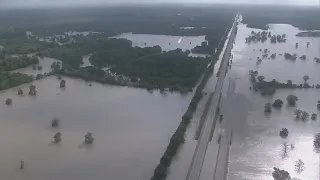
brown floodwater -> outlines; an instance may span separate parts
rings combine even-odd
[[[236,79],[236,97],[233,104],[233,109],[229,111],[234,117],[231,121],[233,129],[233,139],[230,154],[230,159],[228,180],[273,180],[272,173],[274,167],[278,167],[289,172],[292,177],[303,179],[314,180],[319,179],[320,167],[319,162],[320,158],[313,147],[314,136],[320,132],[320,128],[319,119],[315,121],[309,120],[306,123],[295,119],[293,112],[297,108],[307,111],[309,114],[318,113],[316,106],[317,102],[320,98],[320,91],[316,89],[301,90],[299,89],[292,90],[288,89],[279,90],[272,96],[268,96],[264,97],[259,94],[249,90],[251,84],[249,80],[248,70],[256,70],[267,79],[275,79],[279,81],[284,82],[291,80],[295,83],[303,83],[302,77],[307,74],[310,78],[309,83],[314,84],[320,83],[320,79],[318,73],[320,69],[320,65],[313,60],[314,57],[319,57],[320,38],[314,38],[296,37],[295,34],[301,31],[290,25],[278,24],[270,25],[270,32],[282,34],[287,33],[287,42],[280,44],[272,44],[268,41],[264,43],[252,43],[249,45],[245,43],[245,38],[255,29],[247,28],[246,25],[240,24],[235,45],[232,52],[234,57],[231,70],[228,76]],[[281,110],[275,110],[270,114],[264,114],[264,104],[275,100],[281,98],[285,103]],[[270,49],[270,54],[277,53],[277,59],[264,59],[260,65],[256,66],[256,61],[257,57],[263,55],[258,49],[266,49]],[[307,55],[306,61],[298,59],[295,61],[286,60],[278,54],[286,52],[295,53],[299,56]],[[298,96],[299,100],[296,107],[288,107],[286,103],[286,96],[292,94]],[[295,164],[300,158],[304,163],[304,170],[299,173],[295,170]],[[283,128],[289,129],[289,138],[283,139],[279,136],[279,132]],[[299,48],[295,48],[295,42],[299,42]],[[306,47],[306,42],[310,42],[310,48]],[[287,142],[288,148],[283,144]]]
[[[91,83],[92,86],[82,80],[65,78],[67,86],[65,90],[59,88],[59,81],[56,77],[52,76],[32,83],[37,87],[38,93],[36,97],[31,97],[27,95],[18,96],[17,91],[18,87],[0,92],[0,112],[1,116],[0,125],[0,174],[3,179],[18,180],[36,180],[75,179],[79,180],[96,179],[142,180],[150,178],[164,151],[172,134],[176,129],[181,121],[181,117],[188,107],[192,94],[182,95],[175,93],[162,94],[156,91],[152,93],[141,89]],[[92,132],[95,140],[91,146],[83,146],[84,136],[87,132]],[[53,135],[57,132],[62,132],[62,143],[52,146]],[[60,128],[56,129],[51,128],[51,120],[55,117],[61,118]],[[4,105],[6,98],[12,98],[14,103],[10,106]],[[20,166],[20,160],[25,160],[25,167],[23,171],[17,170]],[[22,90],[27,94],[29,83],[21,86]]]

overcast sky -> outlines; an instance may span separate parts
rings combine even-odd
[[[33,7],[40,6],[68,6],[85,5],[89,5],[106,4],[114,2],[122,2],[139,3],[148,2],[146,3],[155,2],[159,2],[190,3],[235,3],[258,4],[262,4],[285,5],[318,5],[319,1],[320,0],[0,0],[0,7],[25,6]]]

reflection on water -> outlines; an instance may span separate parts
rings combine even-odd
[[[191,94],[183,95],[174,93],[170,94],[162,94],[156,91],[151,93],[141,89],[104,85],[91,82],[92,86],[80,80],[66,78],[66,90],[59,89],[59,81],[55,76],[34,82],[38,91],[36,98],[25,95],[21,97],[17,95],[17,88],[0,92],[0,140],[1,144],[0,151],[0,174],[3,179],[18,180],[38,180],[71,179],[83,180],[92,179],[102,180],[107,178],[123,180],[138,180],[150,178],[164,151],[172,134],[176,129],[180,122],[182,114],[186,110],[191,98]],[[83,146],[84,136],[87,132],[92,132],[95,139],[93,146]],[[53,139],[54,134],[58,131],[62,133],[62,140],[60,144],[49,146]],[[55,117],[61,118],[60,129],[51,129],[51,119]],[[4,101],[9,97],[13,99],[13,106],[5,106]],[[24,172],[16,170],[20,167],[20,160],[25,160],[25,167]],[[26,95],[28,89],[28,84],[21,86]]]
[[[204,36],[182,36],[184,37],[176,36],[160,35],[144,34],[140,34],[124,33],[114,37],[115,38],[122,38],[130,40],[133,42],[133,46],[146,47],[154,46],[159,45],[162,49],[163,51],[167,51],[174,50],[178,48],[182,49],[183,51],[187,50],[191,50],[193,48],[198,45],[201,45],[201,43],[206,41]],[[182,38],[180,42],[179,41],[180,38]]]
[[[287,33],[287,43],[279,44],[272,44],[268,41],[264,43],[257,43],[245,44],[245,37],[250,34],[252,29],[248,28],[244,25],[239,25],[238,33],[235,45],[233,51],[234,58],[229,76],[238,78],[236,89],[237,94],[235,102],[238,107],[236,111],[232,110],[234,117],[232,122],[234,129],[233,143],[231,147],[230,157],[229,180],[272,180],[272,175],[273,167],[278,167],[287,171],[294,177],[302,179],[319,179],[319,154],[315,153],[313,146],[313,141],[314,137],[319,131],[320,125],[318,121],[311,121],[303,122],[295,120],[293,113],[295,109],[294,107],[289,107],[285,104],[281,110],[275,110],[269,115],[264,114],[264,103],[271,102],[279,98],[286,102],[287,95],[294,94],[300,98],[296,107],[306,111],[310,114],[314,113],[318,113],[316,106],[317,101],[320,97],[319,90],[314,89],[304,90],[277,90],[276,94],[272,97],[262,97],[259,93],[255,93],[249,90],[250,84],[248,74],[249,69],[258,70],[260,75],[264,75],[268,79],[275,79],[286,82],[290,78],[294,83],[299,83],[303,82],[302,77],[306,74],[310,76],[310,82],[314,84],[320,83],[318,72],[320,67],[314,62],[313,57],[319,56],[320,38],[304,38],[295,36],[299,31],[298,29],[289,25],[270,25],[271,31],[278,34]],[[270,54],[277,53],[276,60],[264,59],[258,67],[256,65],[256,58],[261,55],[260,49],[270,49]],[[278,54],[283,52],[296,53],[299,57],[304,54],[308,57],[306,61],[303,61],[298,58],[295,62],[291,62]],[[298,174],[295,170],[295,164],[300,158],[304,163],[304,171]],[[283,128],[289,129],[289,138],[283,139],[279,136],[279,132]],[[295,48],[296,41],[300,44],[298,49]],[[306,42],[310,42],[310,47],[306,48]],[[285,142],[290,147],[285,149]]]

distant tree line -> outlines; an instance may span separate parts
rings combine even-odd
[[[17,69],[26,67],[32,65],[40,63],[38,57],[35,56],[29,57],[25,55],[21,55],[23,56],[11,57],[7,57],[3,59],[0,59],[0,71],[10,71],[15,70]]]

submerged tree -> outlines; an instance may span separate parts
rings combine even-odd
[[[317,114],[313,113],[311,116],[312,121],[313,120],[316,120],[317,118]]]
[[[264,112],[271,112],[272,110],[272,108],[271,103],[266,103],[264,107]]]
[[[22,89],[20,87],[18,90],[18,95],[22,95],[24,93]]]
[[[60,84],[60,88],[65,88],[66,85],[66,81],[65,80],[61,80]]]
[[[307,75],[303,76],[303,80],[304,80],[306,84],[309,79],[309,77],[310,76]]]
[[[295,166],[295,170],[297,173],[301,173],[304,169],[304,164],[302,160],[300,158],[297,162],[296,160]]]
[[[303,121],[308,120],[309,116],[309,115],[310,114],[305,111],[303,111],[301,115],[301,118]]]
[[[92,144],[94,140],[93,136],[92,138],[92,133],[88,132],[85,136],[85,143],[88,144]]]
[[[5,105],[6,104],[7,105],[11,105],[12,104],[12,100],[13,99],[10,98],[6,99]]]
[[[287,128],[282,128],[282,129],[279,134],[282,138],[284,138],[288,137],[289,132]]]
[[[59,132],[58,132],[54,135],[53,139],[54,137],[54,143],[58,143],[61,142],[61,135],[63,135]]]
[[[60,123],[60,119],[56,118],[55,118],[53,119],[52,120],[52,127],[58,127]]]
[[[320,149],[320,133],[316,134],[316,135],[314,139],[313,144],[316,149]]]
[[[296,115],[296,118],[299,119],[300,119],[302,112],[300,109],[296,109],[294,112],[294,115]]]
[[[263,76],[258,76],[257,78],[259,82],[263,82],[265,79],[265,77]]]
[[[282,144],[282,151],[283,155],[282,153],[282,158],[286,158],[288,156],[289,148],[289,144],[286,142]]]
[[[274,179],[275,180],[291,180],[290,174],[286,171],[285,170],[281,170],[278,168],[274,168],[276,167],[272,168],[275,170],[273,171],[272,175]]]
[[[290,94],[292,95],[288,95],[286,101],[287,99],[287,101],[290,106],[294,106],[296,103],[297,100],[298,102],[298,97],[294,95]]]
[[[37,94],[36,86],[34,85],[30,85],[29,88],[29,95],[34,96]]]
[[[272,105],[272,106],[277,108],[281,108],[283,104],[283,101],[279,99],[275,100],[275,101]]]

